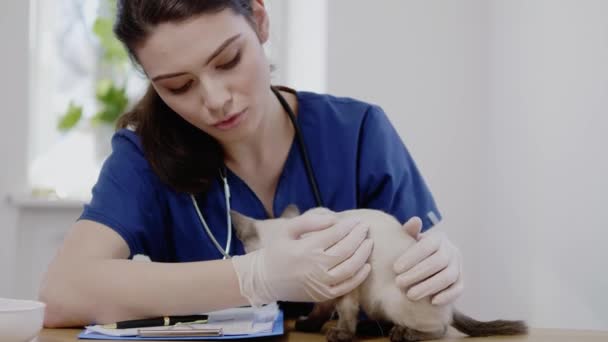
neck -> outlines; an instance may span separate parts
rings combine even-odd
[[[292,123],[274,93],[269,88],[269,95],[266,102],[265,111],[261,116],[261,119],[257,129],[248,136],[242,139],[223,146],[225,155],[225,162],[231,169],[244,170],[259,170],[278,162],[277,157],[286,146],[290,146],[295,132]],[[282,166],[283,160],[280,160]]]

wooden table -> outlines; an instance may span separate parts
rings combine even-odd
[[[489,342],[493,341],[498,342],[520,342],[524,341],[531,342],[608,342],[608,332],[567,330],[553,329],[531,329],[531,333],[527,336],[505,337],[469,338],[465,337],[454,331],[450,330],[447,338],[440,341],[480,342],[485,341]],[[78,340],[77,335],[83,330],[79,329],[45,329],[41,333],[36,342],[62,342],[85,341],[95,341],[93,340]],[[268,340],[278,342],[298,342],[302,341],[321,342],[326,342],[325,337],[321,334],[312,334],[297,332],[293,331],[293,323],[287,321],[286,334],[282,336],[263,340]],[[388,341],[388,338],[371,338],[369,339],[358,339],[365,341]],[[251,340],[252,341],[258,341],[261,339]]]

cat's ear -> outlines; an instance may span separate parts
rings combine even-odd
[[[231,220],[233,224],[236,228],[247,225],[252,224],[255,220],[252,218],[233,210],[230,211]]]
[[[237,212],[231,209],[230,213],[232,224],[235,230],[238,239],[245,243],[253,239],[258,238],[258,235],[255,223],[257,222],[254,219]]]
[[[283,212],[280,217],[285,218],[292,218],[300,215],[300,211],[298,207],[294,204],[289,204]]]

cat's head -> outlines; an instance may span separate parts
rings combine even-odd
[[[231,211],[231,216],[234,229],[237,237],[243,244],[247,253],[268,245],[278,238],[287,237],[287,232],[285,228],[285,221],[301,214],[297,206],[291,204],[285,209],[279,218],[263,220],[257,220],[239,213],[235,211]]]
[[[286,220],[300,215],[299,209],[294,205],[289,205],[284,211],[279,218],[263,220],[256,220],[239,213],[235,211],[231,211],[231,215],[234,229],[238,238],[243,244],[247,253],[269,245],[274,241],[278,239],[287,237]],[[365,209],[356,209],[339,212],[334,212],[325,208],[314,208],[306,212],[317,212],[322,214],[331,213],[340,218],[346,218],[350,217],[364,220],[374,226],[384,227],[387,229],[395,229],[402,231],[401,224],[393,217],[379,210]],[[308,234],[316,234],[313,232]],[[305,237],[307,234],[301,236]]]

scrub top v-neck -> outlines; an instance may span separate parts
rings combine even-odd
[[[403,222],[413,216],[422,217],[424,231],[441,218],[430,191],[403,142],[380,107],[357,100],[307,92],[296,92],[299,113],[296,118],[324,204],[330,209],[339,211],[356,208],[374,208],[391,214]],[[145,158],[139,137],[131,130],[123,129],[116,132],[112,140],[113,151],[104,164],[90,201],[80,218],[101,223],[116,231],[128,244],[131,255],[146,254],[154,261],[181,262],[218,259],[222,256],[205,232],[190,199],[188,194],[175,192],[158,178]],[[278,182],[272,205],[273,215],[278,217],[289,204],[295,204],[302,211],[315,207],[316,203],[298,143],[294,138]],[[223,247],[227,240],[225,194],[219,174],[206,193],[195,196],[210,229]],[[256,219],[264,219],[268,216],[262,202],[244,181],[228,169],[227,177],[230,187],[232,209]],[[231,248],[233,254],[244,253],[241,242],[233,238]]]

